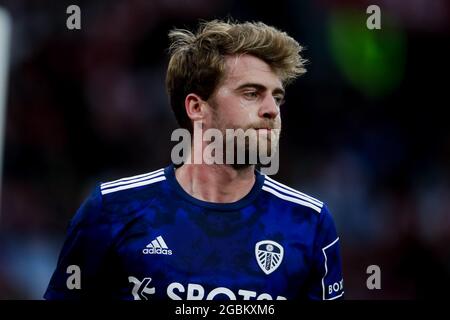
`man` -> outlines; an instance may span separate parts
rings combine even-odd
[[[177,168],[173,165],[145,174],[100,184],[71,221],[57,267],[45,295],[46,299],[68,299],[99,298],[144,300],[167,299],[230,299],[257,300],[268,299],[310,299],[331,300],[343,297],[343,284],[337,234],[329,211],[322,202],[282,184],[260,173],[252,163],[194,163],[188,161]],[[284,99],[285,85],[304,72],[300,45],[285,33],[261,23],[234,23],[215,20],[202,24],[196,34],[183,30],[171,31],[171,55],[167,75],[167,86],[172,107],[180,126],[192,132],[198,124],[203,129],[217,129],[224,134],[227,129],[249,129],[263,134],[257,136],[257,150],[265,141],[278,142],[278,134],[272,134],[281,128],[280,107]],[[244,148],[247,154],[255,151],[247,141],[246,145],[234,147],[234,152]],[[209,144],[202,141],[202,152]],[[192,153],[185,159],[192,160]]]

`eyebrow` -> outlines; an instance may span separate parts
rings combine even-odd
[[[258,83],[245,83],[234,89],[238,91],[243,89],[246,88],[253,88],[258,90],[259,91],[263,91],[267,89],[267,87]],[[273,93],[277,94],[282,93],[280,94],[285,95],[285,91],[283,88],[279,87],[278,87],[273,90]]]

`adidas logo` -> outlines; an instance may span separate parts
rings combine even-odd
[[[158,236],[158,237],[149,243],[142,251],[143,254],[155,254],[168,255],[172,255],[172,250],[170,250],[164,240],[161,236]]]

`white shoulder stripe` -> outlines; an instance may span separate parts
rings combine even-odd
[[[298,193],[285,189],[282,188],[271,182],[265,179],[264,184],[273,188],[285,194],[290,195],[294,197],[299,198],[303,200],[311,203],[321,208],[323,205],[323,203],[319,201],[315,200],[313,200],[305,196],[300,193]]]
[[[285,195],[282,194],[269,187],[264,185],[262,188],[264,190],[284,200],[299,204],[307,207],[311,208],[319,213],[321,212],[321,208],[320,208],[313,204],[309,202],[304,201],[297,198],[292,197]]]
[[[312,201],[314,201],[323,205],[323,202],[299,191],[292,188],[277,181],[273,179],[268,176],[265,176],[265,181],[269,181],[275,184],[281,188],[284,189],[291,191],[307,198],[311,200]]]
[[[114,188],[103,190],[101,191],[102,195],[103,195],[119,191],[129,189],[138,187],[151,184],[156,183],[160,181],[166,180],[166,178],[163,174],[162,176],[159,176],[153,179],[143,181],[116,187]]]
[[[101,187],[104,188],[111,186],[117,183],[124,182],[132,182],[137,179],[144,178],[151,176],[158,173],[163,172],[164,168],[161,168],[161,169],[151,172],[134,176],[120,179],[114,181],[106,182],[101,184]]]
[[[164,172],[162,171],[149,175],[147,175],[145,176],[140,178],[127,181],[118,182],[106,185],[102,184],[101,187],[102,190],[118,186],[125,185],[138,182],[147,180],[158,177],[159,176],[164,175]]]

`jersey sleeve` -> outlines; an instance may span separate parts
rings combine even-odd
[[[333,219],[325,204],[321,211],[317,228],[315,239],[312,263],[312,269],[309,288],[307,294],[307,299],[318,300],[328,300],[343,299],[344,295],[343,281],[341,260],[339,244],[339,240]]]
[[[66,300],[89,298],[96,290],[98,286],[99,276],[105,261],[110,241],[110,228],[102,213],[102,199],[99,185],[95,189],[89,197],[81,206],[69,224],[66,237],[61,251],[58,260],[56,268],[51,278],[47,289],[43,298],[50,300]]]

